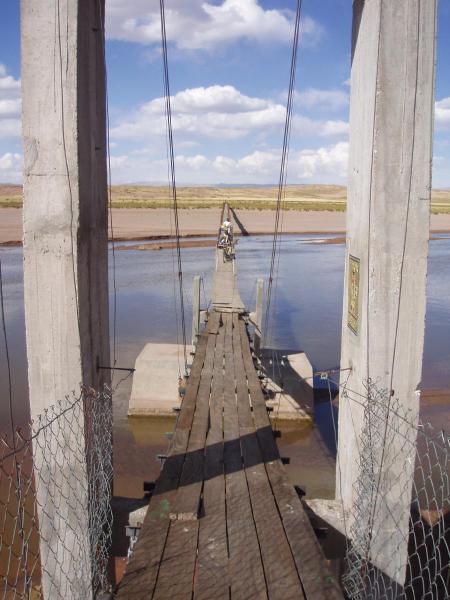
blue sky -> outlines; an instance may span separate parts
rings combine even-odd
[[[289,70],[295,0],[166,0],[166,13],[177,176],[178,183],[275,183],[278,176]],[[107,38],[112,176],[113,183],[151,182],[162,183],[167,181],[165,126],[162,97],[163,87],[158,0],[107,0]],[[345,183],[348,151],[348,107],[350,66],[351,0],[303,0],[301,45],[299,50],[295,105],[288,176],[288,183]],[[0,25],[0,182],[21,182],[19,0],[4,0]],[[439,11],[433,187],[450,187],[450,0],[441,0]]]

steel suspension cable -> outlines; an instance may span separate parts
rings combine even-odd
[[[182,336],[184,353],[185,372],[187,373],[186,331],[184,308],[183,278],[180,241],[179,219],[178,214],[174,151],[171,110],[170,89],[169,79],[168,58],[166,30],[164,0],[160,0],[161,33],[164,77],[165,109],[169,149],[170,187],[172,196],[176,239],[176,249],[178,265],[178,273],[180,304]]]
[[[101,45],[103,68],[103,80],[105,99],[106,125],[106,148],[107,170],[107,193],[108,215],[108,222],[111,235],[112,278],[113,294],[113,344],[112,379],[115,374],[114,368],[117,363],[117,283],[115,238],[112,213],[112,190],[111,167],[110,121],[109,106],[108,76],[106,50],[105,14],[104,5],[100,0],[98,0],[98,12],[97,16],[99,20],[101,39]]]
[[[264,330],[264,337],[266,343],[269,332],[269,328],[271,313],[271,302],[275,269],[278,269],[277,256],[279,252],[280,236],[281,232],[280,221],[283,197],[286,184],[287,170],[289,151],[289,146],[295,88],[295,82],[301,14],[302,0],[297,0],[297,6],[291,57],[290,77],[286,110],[284,134],[278,187],[277,200],[272,247],[269,280],[268,284]]]

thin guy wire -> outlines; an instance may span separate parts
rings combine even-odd
[[[394,343],[391,367],[388,404],[387,409],[382,451],[381,460],[376,489],[375,500],[371,517],[372,521],[372,528],[374,522],[381,478],[382,469],[385,452],[385,444],[387,433],[392,394],[393,379],[398,337],[399,322],[400,318],[404,268],[410,208],[412,185],[412,175],[415,147],[415,128],[413,125],[412,132],[411,159],[408,196],[405,219],[405,224],[400,272],[400,277],[394,339]],[[416,56],[416,75],[413,111],[414,121],[415,121],[417,102],[417,91],[419,72],[419,49],[417,49]],[[417,39],[420,39],[420,24],[421,4],[420,0],[418,0],[417,27]]]
[[[202,291],[203,293],[204,305],[206,312],[209,312],[209,309],[211,302],[212,301],[207,299],[207,298],[204,281],[204,275],[202,275],[200,280],[201,282]]]
[[[392,390],[393,377],[394,371],[398,337],[399,322],[400,318],[403,283],[404,265],[405,261],[410,209],[412,188],[412,174],[414,161],[416,136],[415,133],[415,128],[413,125],[412,132],[411,157],[408,192],[408,197],[405,218],[405,222],[400,273],[398,299],[395,330],[393,353],[392,358],[389,389]],[[416,59],[416,83],[415,88],[413,110],[414,122],[415,122],[417,102],[417,92],[419,72],[419,51],[417,48]],[[420,34],[420,18],[421,4],[420,0],[418,2],[417,29],[417,37],[419,40]]]
[[[107,185],[109,224],[111,234],[111,238],[113,282],[113,367],[115,367],[117,362],[117,291],[116,268],[115,241],[112,213],[111,156],[110,145],[110,127],[109,104],[107,64],[106,54],[105,17],[102,7],[101,0],[98,1],[100,28],[102,37],[101,41],[104,76],[104,87],[106,111],[106,131],[107,153]],[[114,368],[112,372],[112,377],[114,377]]]
[[[18,505],[18,514],[20,530],[20,535],[23,541],[21,561],[24,561],[27,553],[27,543],[25,539],[24,524],[22,512],[23,508],[21,484],[19,473],[19,467],[17,458],[16,431],[14,420],[13,407],[11,364],[5,314],[3,285],[2,262],[0,258],[0,308],[6,360],[8,385],[8,396],[10,423],[14,458],[14,470],[16,482],[16,494]],[[26,584],[27,590],[29,587],[29,582],[27,578]]]
[[[169,141],[171,180],[171,187],[173,203],[175,225],[178,266],[178,273],[180,297],[180,306],[185,368],[187,374],[186,330],[184,307],[183,278],[182,267],[179,225],[176,184],[174,151],[173,136],[171,113],[170,86],[169,80],[168,59],[165,19],[164,0],[160,0],[161,33],[164,70],[165,94],[165,104]]]
[[[347,551],[349,544],[349,537],[347,527],[345,509],[344,503],[342,495],[342,474],[341,470],[340,457],[337,451],[338,445],[338,435],[337,428],[335,420],[334,409],[332,401],[332,395],[330,382],[330,378],[327,376],[327,383],[329,395],[329,403],[332,423],[334,434],[335,443],[336,449],[336,462],[338,471],[339,483],[339,487],[343,519],[345,536],[346,545]],[[349,371],[347,377],[347,382],[350,375],[351,371]]]
[[[279,230],[277,249],[277,262],[275,270],[275,286],[273,294],[275,310],[277,305],[278,299],[278,291],[279,275],[281,255],[281,245],[283,241],[282,235],[283,231],[284,215],[284,211],[286,200],[286,187],[288,167],[288,156],[286,162],[286,167],[284,175],[283,190],[283,195],[281,205],[281,212]],[[274,328],[274,320],[273,318],[270,327],[270,331],[268,331],[269,340],[271,338],[271,332]],[[292,130],[289,127],[288,142],[288,149],[290,145],[291,134]]]
[[[272,350],[272,360],[276,359],[279,373],[280,385],[280,390],[278,394],[278,400],[277,409],[274,421],[274,428],[276,429],[278,424],[280,408],[281,408],[281,397],[284,391],[284,383],[282,375],[278,353],[275,352],[275,350]],[[274,376],[274,369],[272,370],[273,376],[272,381],[275,381]]]
[[[349,411],[353,429],[355,436],[355,441],[357,449],[357,455],[360,456],[360,451],[359,442],[356,430],[355,422],[352,409],[351,404],[348,404]],[[347,387],[350,376],[352,369],[350,368],[346,379],[345,384],[343,384],[343,389],[342,397],[348,399],[347,391]],[[340,383],[338,385],[331,377],[331,381],[340,389],[342,386]],[[341,398],[341,393],[339,390],[339,398]],[[331,375],[332,374],[337,371],[331,371]],[[347,369],[343,369],[340,371],[344,371]]]
[[[277,251],[277,257],[275,271],[275,285],[273,293],[274,303],[274,307],[276,308],[278,301],[278,290],[279,276],[281,253],[282,236],[283,230],[284,212],[286,193],[287,167],[287,160],[286,162],[286,167],[284,175],[283,190],[283,197],[281,205],[281,213],[279,229],[280,234],[278,236]],[[275,319],[272,319],[267,331],[268,339],[272,340],[272,332],[274,328],[274,323]],[[291,134],[291,128],[289,131],[288,144],[289,149]],[[272,348],[272,357],[274,357],[276,353],[274,348]]]
[[[177,293],[175,261],[176,261],[175,254],[175,250],[172,244],[170,249],[171,253],[172,274],[173,292],[173,307],[175,319],[177,344],[177,356],[178,376],[181,377],[180,354],[180,329],[178,312],[177,301]],[[166,121],[166,146],[167,168],[167,172],[169,192],[169,200],[171,195],[170,188],[170,174],[169,151],[167,125]],[[173,229],[173,218],[172,211],[169,210],[170,234],[171,238],[175,237]]]
[[[296,67],[301,14],[302,0],[297,0],[297,9],[296,14],[291,59],[290,76],[283,141],[282,154],[280,169],[275,220],[268,287],[264,331],[265,340],[267,341],[268,331],[271,313],[271,301],[273,280],[277,253],[279,251],[278,236],[279,238],[280,216],[281,206],[286,179],[291,123],[292,111],[295,86]]]
[[[11,365],[7,332],[4,304],[2,260],[0,258],[0,304],[2,325],[2,329],[4,341],[7,370],[8,391],[9,411],[11,431],[14,441],[15,437],[15,428],[13,410],[12,385]]]
[[[74,217],[73,202],[73,193],[67,154],[65,127],[65,100],[63,78],[62,53],[61,25],[60,4],[60,0],[57,0],[57,22],[60,71],[61,113],[61,128],[62,144],[64,156],[66,174],[69,192],[70,220],[70,233],[71,253],[72,271],[76,311],[77,317],[78,330],[80,331],[80,317],[78,295],[77,270],[75,264],[75,244],[73,232]],[[68,58],[67,56],[66,71],[66,77],[68,69]]]
[[[377,60],[375,80],[374,99],[374,110],[372,126],[372,144],[375,139],[376,118],[378,99],[378,77],[380,57],[381,37],[381,30],[382,8],[383,4],[381,1],[379,12],[379,26],[377,45]],[[368,224],[367,231],[367,247],[368,251],[367,260],[367,298],[370,298],[370,276],[371,238],[371,223],[372,201],[372,183],[371,183],[369,191]],[[370,318],[369,302],[367,302],[366,311],[366,376],[368,381],[370,377],[370,351],[369,347],[370,339],[370,334],[369,330],[370,322],[369,316]],[[372,148],[370,171],[370,181],[372,182],[372,178],[374,167],[374,152]]]
[[[177,304],[177,293],[175,261],[175,250],[172,243],[170,249],[171,253],[173,294],[173,307],[175,319],[177,343],[177,357],[178,375],[181,379],[180,352],[180,329]],[[166,158],[167,162],[167,181],[168,185],[169,201],[171,197],[170,170],[169,150],[168,129],[168,124],[166,119],[165,128]],[[170,234],[171,239],[174,237],[174,227],[172,211],[169,210]],[[164,68],[163,70],[163,84],[164,82]]]

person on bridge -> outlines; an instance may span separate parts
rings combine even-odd
[[[224,247],[232,242],[232,225],[229,219],[226,217],[221,226],[218,246],[220,249]]]

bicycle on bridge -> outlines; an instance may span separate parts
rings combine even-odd
[[[233,228],[231,222],[227,216],[220,227],[217,247],[220,249],[223,249],[223,257],[225,261],[232,260],[234,256]]]

